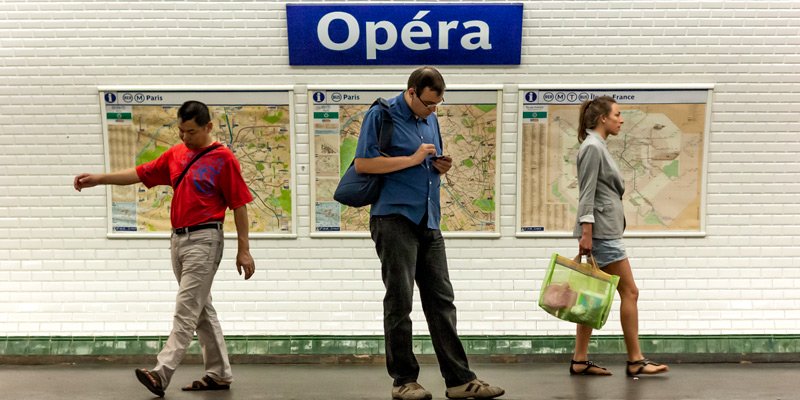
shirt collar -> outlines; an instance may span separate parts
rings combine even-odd
[[[606,141],[600,134],[593,130],[587,128],[586,131],[586,133],[597,138],[598,139],[603,143],[606,144]]]
[[[420,118],[416,116],[405,101],[404,96],[405,91],[404,91],[394,98],[395,102],[394,103],[404,120],[409,120],[414,121],[418,119],[426,123],[427,125],[428,121],[427,118]],[[435,114],[431,114],[432,117]]]

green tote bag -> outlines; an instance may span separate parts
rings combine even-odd
[[[608,317],[619,280],[619,276],[608,274],[599,269],[592,257],[587,257],[587,263],[581,263],[581,256],[570,259],[554,253],[551,258],[549,266],[541,287],[539,298],[539,306],[550,314],[560,319],[588,326],[597,329],[602,328]]]

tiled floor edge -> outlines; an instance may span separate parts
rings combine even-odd
[[[157,354],[166,337],[152,336],[104,336],[100,337],[68,336],[0,336],[0,356],[100,356],[121,357]],[[249,357],[270,356],[316,356],[320,358],[342,356],[379,356],[383,354],[384,343],[382,336],[227,336],[228,352],[233,356]],[[678,354],[693,355],[726,354],[736,355],[749,354],[800,354],[800,335],[646,335],[639,338],[644,354]],[[571,354],[574,344],[573,336],[473,336],[463,335],[462,341],[468,354],[492,357],[515,356],[538,356]],[[592,340],[589,351],[593,354],[623,354],[625,350],[622,337],[617,335],[596,335]],[[416,336],[414,342],[415,352],[422,355],[434,353],[430,338],[426,336]],[[189,354],[199,354],[199,346],[195,340],[189,350]]]

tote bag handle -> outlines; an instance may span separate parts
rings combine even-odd
[[[579,254],[569,261],[575,262],[570,267],[586,275],[592,276],[609,282],[613,276],[601,270],[597,265],[595,259],[591,255],[587,255],[587,262],[585,263],[581,262],[583,257]]]

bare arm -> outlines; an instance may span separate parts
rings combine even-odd
[[[388,157],[360,158],[355,158],[355,168],[357,173],[376,174],[383,174],[398,171],[410,167],[421,164],[428,155],[436,155],[436,150],[434,144],[422,144],[415,153],[409,156]]]
[[[74,178],[74,187],[78,192],[85,188],[93,187],[99,185],[105,185],[109,184],[116,185],[128,185],[141,182],[140,178],[136,172],[135,168],[132,168],[124,170],[110,173],[94,174],[83,173],[78,175]]]
[[[236,262],[237,270],[240,275],[242,274],[242,269],[244,269],[245,274],[244,276],[247,281],[255,272],[255,264],[249,250],[249,222],[246,205],[238,208],[234,209],[234,219],[237,232],[237,238],[238,242]]]

